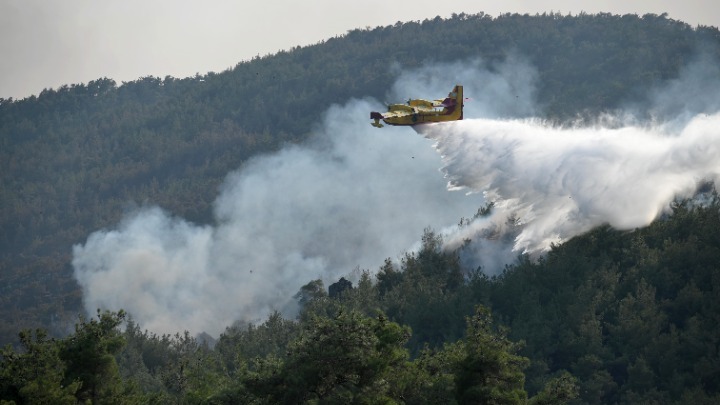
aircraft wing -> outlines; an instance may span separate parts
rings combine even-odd
[[[381,129],[384,125],[380,123],[381,119],[385,124],[392,125],[414,125],[426,123],[445,122],[449,121],[462,120],[463,116],[463,89],[461,85],[456,85],[446,98],[429,101],[422,99],[411,99],[405,104],[392,104],[388,106],[388,111],[384,113],[376,112],[370,112],[370,118],[375,121],[370,124]]]

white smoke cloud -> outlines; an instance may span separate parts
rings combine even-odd
[[[648,109],[641,106],[632,106],[630,107],[648,113],[654,121],[674,123],[676,132],[689,121],[699,114],[712,114],[720,110],[720,63],[716,58],[707,53],[700,51],[687,65],[682,68],[678,77],[671,80],[662,87],[653,89],[649,94]]]
[[[92,314],[96,308],[125,309],[145,328],[159,333],[172,333],[186,329],[196,333],[204,331],[216,335],[235,320],[259,320],[275,309],[292,316],[294,309],[293,295],[309,280],[321,278],[327,285],[357,268],[376,270],[386,258],[399,256],[418,240],[426,227],[438,229],[458,221],[460,217],[472,215],[483,202],[480,196],[469,198],[461,193],[448,193],[440,169],[441,162],[431,143],[407,128],[372,128],[368,113],[381,107],[368,100],[354,100],[343,106],[331,106],[316,137],[306,145],[288,147],[274,154],[258,157],[227,177],[214,204],[216,221],[210,225],[195,225],[155,207],[142,209],[125,218],[116,229],[99,231],[90,235],[85,244],[75,246],[73,262],[76,278],[83,289],[85,308]]]

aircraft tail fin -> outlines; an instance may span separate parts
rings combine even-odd
[[[464,104],[463,85],[456,85],[453,89],[448,95],[442,103],[446,108],[449,114],[459,120],[463,120],[463,110]]]
[[[464,99],[463,90],[463,86],[461,85],[456,85],[453,90],[453,92],[456,96],[455,97],[456,103],[459,107],[459,116],[458,120],[462,120],[463,118]]]

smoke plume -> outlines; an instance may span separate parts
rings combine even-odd
[[[83,245],[75,245],[73,263],[76,278],[83,289],[85,307],[92,314],[97,308],[126,309],[142,327],[161,333],[172,333],[186,329],[194,333],[205,331],[215,336],[235,320],[253,321],[265,318],[274,309],[291,316],[295,309],[293,296],[301,286],[314,279],[323,279],[326,286],[357,268],[375,270],[389,257],[396,258],[416,243],[426,227],[440,229],[474,213],[483,202],[481,196],[469,198],[461,193],[448,193],[440,169],[441,163],[430,142],[407,128],[374,128],[369,125],[368,112],[383,108],[371,100],[353,100],[342,106],[330,106],[315,137],[304,146],[290,146],[276,153],[258,157],[227,177],[214,204],[215,222],[208,225],[192,224],[157,207],[146,207],[128,216],[115,229],[93,232]]]

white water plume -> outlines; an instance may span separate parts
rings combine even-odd
[[[451,188],[461,188],[473,193],[483,193],[488,200],[497,202],[495,209],[500,211],[496,220],[462,228],[451,240],[461,240],[484,231],[489,227],[502,227],[511,215],[520,226],[520,232],[512,243],[515,252],[539,252],[600,225],[607,224],[618,229],[631,229],[648,225],[668,208],[674,198],[692,197],[701,181],[718,182],[720,171],[720,113],[708,116],[701,115],[694,118],[677,133],[667,133],[665,127],[646,127],[628,126],[617,128],[594,127],[572,128],[555,127],[538,120],[509,120],[471,119],[444,125],[427,126],[421,132],[428,138],[434,140],[444,162],[444,169]]]
[[[469,239],[474,242],[464,249],[467,263],[494,274],[520,253],[538,253],[600,225],[608,224],[618,229],[632,229],[648,225],[669,208],[673,200],[692,197],[701,183],[712,182],[717,189],[720,172],[720,63],[701,51],[697,57],[681,70],[678,77],[650,91],[645,103],[630,103],[624,110],[598,117],[597,123],[557,126],[527,115],[530,110],[519,103],[509,118],[473,113],[465,121],[421,127],[420,132],[433,141],[442,158],[449,189],[464,189],[470,193],[480,193],[495,204],[492,214],[445,230],[446,247],[455,249]],[[520,60],[516,60],[507,77],[518,78],[525,72],[533,78],[535,72]],[[498,94],[499,105],[509,105],[514,91]],[[474,89],[466,89],[465,94],[472,94]],[[529,98],[535,93],[526,92]]]

